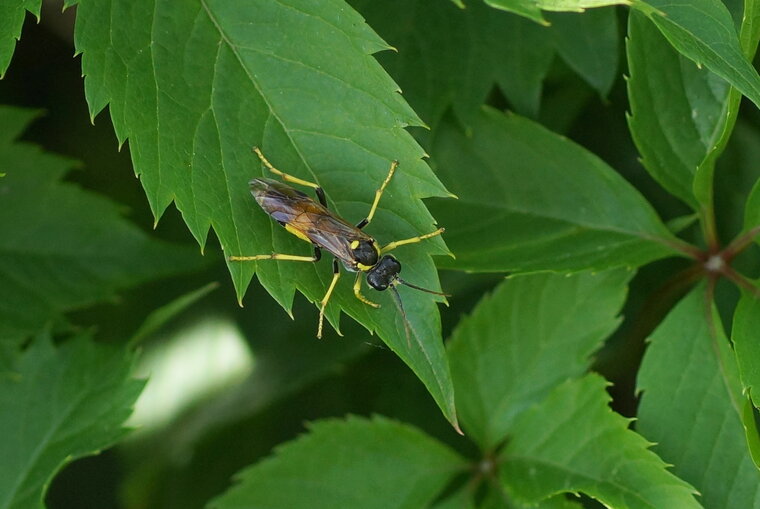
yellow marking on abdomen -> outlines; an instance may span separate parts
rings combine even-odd
[[[300,239],[310,243],[312,243],[312,241],[301,231],[289,224],[286,224],[285,227],[286,230]]]

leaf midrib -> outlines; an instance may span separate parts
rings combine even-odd
[[[261,86],[244,63],[241,56],[237,50],[237,47],[229,38],[207,4],[206,0],[199,0],[200,3],[209,20],[213,24],[222,40],[228,47],[235,57],[238,63],[268,109],[270,116],[278,122],[298,156],[315,182],[319,184],[319,180],[312,167],[308,163],[302,152],[291,135],[291,131],[286,127],[285,123],[277,113],[268,98],[263,92]],[[238,245],[240,245],[240,239],[236,221],[233,218]],[[324,284],[325,282],[314,265],[313,269],[317,278]],[[278,266],[278,277],[282,282],[283,278]],[[296,286],[302,290],[302,286],[296,281]],[[227,186],[228,198],[230,195],[229,186]],[[272,234],[275,232],[272,225]]]
[[[312,167],[308,163],[295,140],[292,138],[291,133],[284,122],[277,113],[268,98],[264,93],[259,83],[251,73],[249,68],[245,65],[241,56],[237,50],[238,48],[230,39],[216,18],[207,4],[206,0],[199,0],[206,14],[216,29],[222,40],[230,49],[251,83],[259,94],[273,118],[275,118],[282,128],[298,156],[316,183],[319,183],[318,178]]]

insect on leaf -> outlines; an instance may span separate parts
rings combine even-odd
[[[107,105],[120,143],[128,139],[133,162],[157,218],[173,200],[197,241],[203,246],[212,227],[227,255],[255,255],[275,252],[303,256],[312,254],[309,245],[288,234],[256,205],[249,192],[248,181],[257,176],[270,176],[250,149],[258,145],[277,168],[325,188],[331,210],[353,223],[365,217],[392,160],[400,161],[399,170],[391,183],[368,230],[381,244],[434,231],[437,226],[420,198],[449,195],[422,159],[424,153],[404,127],[422,123],[398,93],[398,87],[371,55],[388,47],[343,0],[314,1],[302,0],[231,2],[224,0],[173,1],[169,0],[81,0],[78,4],[75,44],[82,57],[86,96],[93,117]],[[389,294],[372,296],[383,307],[376,311],[353,297],[353,279],[344,275],[328,306],[327,319],[337,327],[340,309],[376,333],[418,374],[450,420],[455,421],[452,387],[443,349],[437,306],[430,295],[401,290],[413,331],[410,342]],[[287,311],[297,289],[313,302],[320,302],[332,277],[329,258],[317,264],[282,261],[229,262],[229,270],[241,301],[253,275]],[[431,254],[448,252],[441,238],[398,249],[406,280],[435,290],[439,285]]]

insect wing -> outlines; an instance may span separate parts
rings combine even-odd
[[[331,215],[324,215],[317,218],[313,225],[306,234],[315,244],[323,248],[341,260],[348,269],[355,270],[355,266],[354,257],[350,246],[351,240],[364,239],[369,239],[368,236],[353,226],[345,222],[341,218]]]
[[[274,219],[284,225],[295,234],[326,250],[345,263],[352,264],[353,258],[349,243],[355,239],[370,239],[370,237],[354,226],[333,214],[327,209],[304,193],[277,181],[265,178],[259,178],[251,181],[251,192],[262,209]]]

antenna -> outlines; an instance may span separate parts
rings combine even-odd
[[[412,288],[418,290],[428,293],[446,297],[451,297],[451,295],[444,293],[431,290],[420,287],[413,284],[409,283],[397,276],[396,279],[399,283]]]
[[[411,347],[410,336],[410,325],[407,318],[402,302],[400,295],[396,289],[395,285],[390,285],[390,289],[391,289],[394,296],[394,300],[398,308],[401,312],[406,334],[407,344],[408,347]]]

